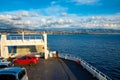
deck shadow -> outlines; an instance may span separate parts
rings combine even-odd
[[[77,79],[78,80],[99,80],[94,77],[93,76],[93,75],[86,70],[86,69],[81,66],[82,65],[76,64],[78,63],[74,61],[61,58],[61,60],[65,63],[75,76]]]

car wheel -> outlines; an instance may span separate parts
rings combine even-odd
[[[35,65],[32,61],[29,65],[31,66]]]
[[[14,66],[18,66],[18,63],[16,62],[15,61]]]

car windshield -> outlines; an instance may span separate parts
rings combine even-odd
[[[24,56],[17,58],[21,60],[22,60],[27,58]]]
[[[0,68],[4,68],[8,66],[6,65],[0,65]]]
[[[0,58],[0,62],[1,61],[5,58]]]
[[[6,74],[0,74],[0,80],[16,80],[16,77],[14,75]]]
[[[1,60],[5,58],[0,58],[0,60]]]

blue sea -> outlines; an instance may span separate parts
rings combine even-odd
[[[58,34],[59,35],[48,35],[48,46],[49,46],[51,50],[56,50],[60,53],[67,53],[80,57],[85,60],[92,65],[98,69],[102,72],[104,73],[114,80],[120,80],[120,34],[73,34],[65,35],[67,34],[62,35]]]

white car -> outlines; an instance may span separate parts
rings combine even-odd
[[[0,62],[3,62],[8,61],[2,57],[0,57]]]
[[[44,53],[38,53],[34,54],[36,56],[34,57],[43,58],[44,57]]]
[[[13,65],[11,64],[13,63],[9,62],[5,61],[7,62],[0,62],[0,69],[3,68],[7,67],[11,67]]]
[[[0,80],[28,80],[28,78],[27,73],[25,68],[15,67],[8,67],[10,68],[6,68],[0,69]]]
[[[0,69],[3,68],[7,67],[11,67],[12,66],[11,62],[6,60],[5,58],[1,57],[0,58]]]

